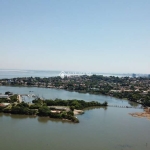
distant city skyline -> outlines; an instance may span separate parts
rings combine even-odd
[[[36,69],[38,70],[34,69],[1,69],[0,67],[0,73],[5,72],[5,73],[8,72],[6,73],[11,72],[9,73],[14,72],[16,73],[19,72],[17,73],[22,72],[27,72],[25,73],[30,72],[31,74],[32,70],[34,72],[57,72],[57,75],[60,76],[60,73],[63,72],[67,74],[68,75],[94,75],[92,74],[101,75],[108,75],[112,76],[110,75],[116,75],[114,76],[119,75],[128,75],[132,77],[144,76],[145,75],[147,76],[148,75],[149,77],[150,73],[133,73],[135,72],[130,73],[124,72],[125,73],[113,72],[115,73],[109,72],[98,72],[94,71],[94,72],[85,71],[69,70],[46,70]]]
[[[116,0],[114,1],[110,0],[106,1],[96,0],[79,0],[81,1],[74,0],[70,1],[70,0],[57,1],[53,0],[31,0],[33,1],[25,0],[17,0],[13,1],[9,0],[6,1],[2,0],[0,3],[0,17],[1,21],[0,28],[0,69],[43,70],[70,71],[92,72],[111,73],[121,73],[150,74],[150,16],[149,18],[150,10],[150,1],[148,0],[140,1],[142,0]]]

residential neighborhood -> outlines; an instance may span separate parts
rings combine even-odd
[[[146,105],[150,106],[150,80],[149,76],[147,77],[122,77],[108,76],[110,77],[99,75],[93,75],[91,76],[84,75],[80,76],[67,76],[63,78],[59,77],[50,77],[46,78],[36,77],[25,77],[19,78],[5,79],[1,79],[0,81],[0,85],[3,86],[27,86],[34,87],[53,88],[62,89],[70,91],[74,91],[78,92],[96,94],[101,94],[110,96],[118,98],[126,99],[140,103]]]

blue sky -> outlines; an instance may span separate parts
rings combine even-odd
[[[150,73],[150,0],[20,0],[0,0],[0,69],[22,69],[49,70],[82,71],[113,73]]]

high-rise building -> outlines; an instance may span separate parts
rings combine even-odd
[[[134,78],[136,78],[136,74],[133,73],[132,76]]]

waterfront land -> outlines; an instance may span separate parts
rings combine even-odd
[[[99,106],[107,106],[107,102],[101,103],[93,101],[91,102],[86,102],[82,100],[75,100],[77,99],[71,100],[64,100],[60,99],[50,100],[52,99],[47,100],[43,100],[39,98],[36,99],[31,102],[33,103],[26,103],[21,101],[20,95],[15,95],[9,96],[6,98],[0,98],[0,112],[6,113],[17,114],[30,115],[47,116],[47,117],[60,119],[67,120],[71,121],[75,123],[79,123],[79,121],[75,115],[82,113],[84,113],[83,109],[90,107]]]
[[[82,93],[99,94],[106,95],[122,99],[125,99],[139,103],[145,106],[150,106],[150,78],[148,77],[139,77],[135,78],[127,77],[115,77],[113,76],[107,77],[100,75],[94,75],[90,76],[84,75],[82,76],[70,76],[62,78],[60,77],[52,77],[46,78],[34,77],[26,77],[7,79],[1,79],[0,81],[0,85],[5,86],[23,86],[51,88],[63,89],[71,91],[81,92]]]

